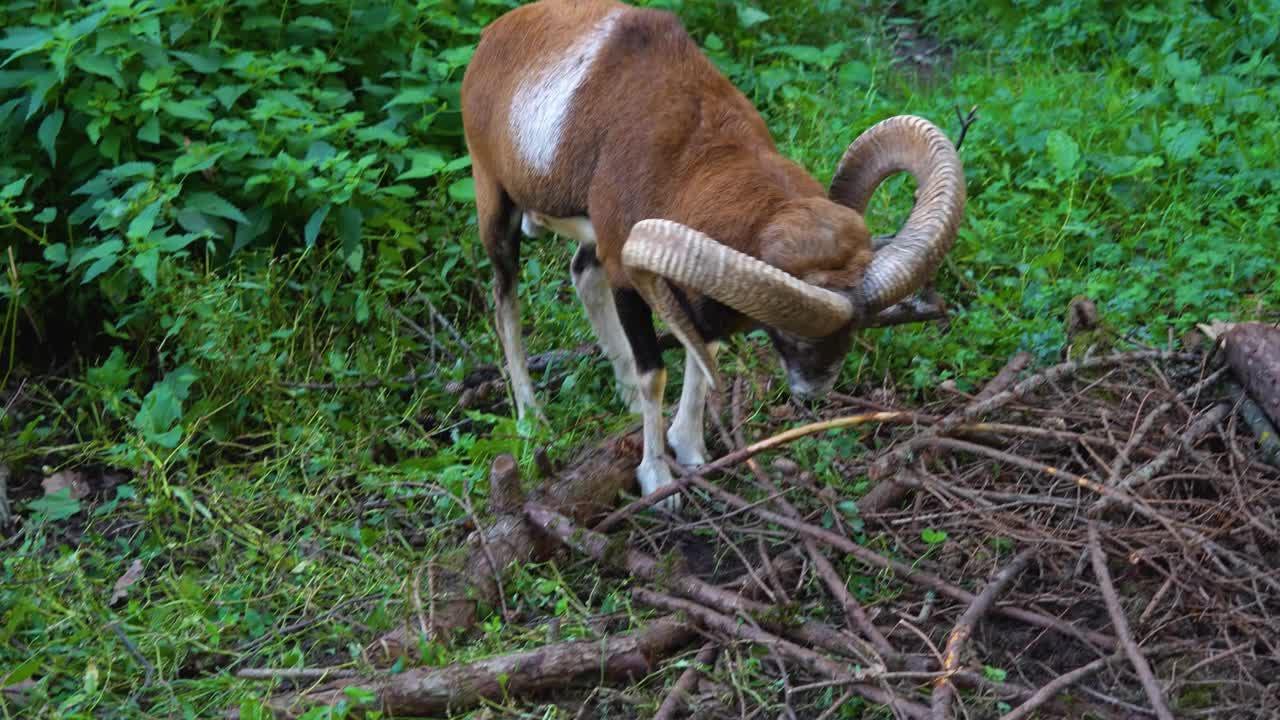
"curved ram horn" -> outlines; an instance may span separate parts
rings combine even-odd
[[[622,260],[630,278],[640,293],[696,358],[709,383],[716,387],[715,365],[703,340],[663,280],[692,288],[760,322],[797,335],[819,337],[831,334],[849,322],[854,315],[854,305],[844,295],[806,283],[780,269],[720,243],[700,232],[673,221],[650,219],[635,224],[623,248]]]
[[[829,198],[865,215],[870,196],[886,177],[901,171],[910,172],[917,180],[916,202],[907,220],[890,243],[879,248],[863,279],[863,291],[870,313],[889,307],[920,288],[932,275],[955,239],[962,217],[966,196],[963,168],[955,147],[938,128],[923,118],[903,114],[881,121],[860,135],[844,153],[830,187]]]

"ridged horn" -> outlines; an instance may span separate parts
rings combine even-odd
[[[869,128],[850,145],[840,161],[829,191],[830,198],[864,215],[872,194],[885,178],[902,170],[911,173],[917,181],[916,202],[906,221],[890,243],[879,248],[865,274],[862,287],[869,314],[893,305],[921,287],[931,277],[954,242],[962,217],[966,196],[963,168],[955,147],[941,130],[923,118],[904,115],[886,119]]]
[[[797,335],[812,337],[826,336],[841,328],[853,318],[854,304],[844,295],[805,283],[782,270],[718,242],[705,234],[673,221],[648,219],[634,225],[623,249],[622,260],[629,276],[639,292],[695,357],[711,385],[717,386],[715,366],[703,340],[662,279],[694,289],[760,322]]]

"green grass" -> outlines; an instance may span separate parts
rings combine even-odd
[[[534,447],[546,444],[553,459],[632,424],[613,399],[610,370],[596,358],[573,360],[547,374],[559,390],[547,397],[550,426],[518,428],[509,415],[462,410],[445,387],[473,366],[464,349],[431,321],[423,297],[444,311],[484,362],[502,358],[490,321],[488,279],[461,168],[414,181],[418,198],[397,205],[379,195],[383,174],[372,178],[358,262],[341,226],[325,227],[316,245],[298,241],[328,186],[270,200],[278,228],[232,255],[213,240],[160,260],[154,287],[140,280],[134,254],[87,285],[56,263],[55,241],[73,249],[83,232],[33,220],[44,206],[76,207],[42,150],[0,177],[0,187],[25,174],[55,179],[4,199],[5,285],[5,393],[23,389],[0,419],[21,531],[5,542],[0,580],[0,677],[35,680],[24,708],[4,699],[0,717],[207,717],[269,691],[224,672],[239,666],[365,665],[359,647],[413,612],[408,586],[427,560],[457,543],[461,507],[427,487],[434,483],[483,503],[488,461],[511,451],[529,468]],[[857,394],[891,379],[902,395],[923,400],[942,379],[971,389],[1020,348],[1053,359],[1065,343],[1064,310],[1072,296],[1089,295],[1115,332],[1152,345],[1210,318],[1275,317],[1280,308],[1280,131],[1275,2],[1215,17],[1192,3],[1170,11],[1104,9],[1100,3],[985,4],[937,1],[909,4],[900,17],[820,15],[842,4],[767,3],[767,21],[739,6],[693,3],[680,10],[694,35],[761,109],[784,150],[825,181],[856,132],[893,113],[920,113],[955,134],[954,106],[980,105],[979,119],[962,147],[970,197],[964,228],[938,285],[954,307],[949,332],[927,326],[869,332],[847,363],[840,389]],[[510,604],[524,619],[563,615],[566,635],[585,634],[589,615],[617,613],[636,622],[625,588],[575,567],[520,567],[509,582]],[[530,247],[522,282],[530,352],[575,346],[591,339],[568,279],[569,247],[546,241]],[[539,644],[542,630],[489,615],[471,645],[428,652],[435,663]],[[473,41],[441,18],[497,12],[494,7],[420,2],[421,34],[441,49]],[[946,43],[928,80],[904,71],[892,39],[905,26]],[[83,500],[40,497],[39,479],[60,469],[84,469],[96,492]],[[876,197],[870,216],[875,231],[890,230],[910,202],[911,183],[897,180]],[[853,437],[807,441],[795,451],[820,469],[861,446]],[[754,336],[737,340],[725,356],[726,374],[758,366],[767,344]],[[307,390],[296,382],[348,384],[432,372],[430,381],[361,389]],[[111,605],[112,586],[136,560],[145,570],[124,599]],[[420,122],[402,132],[457,150],[457,139]],[[155,668],[151,682],[112,629],[113,623]],[[361,150],[393,166],[392,150],[363,135]],[[434,333],[445,354],[402,323],[396,310]],[[874,578],[854,580],[868,599],[894,592]],[[783,394],[777,384],[750,412],[759,420]],[[225,190],[245,210],[254,193]],[[319,618],[317,625],[280,635],[291,623]],[[306,65],[296,84],[328,72]],[[272,136],[262,147],[273,153],[286,141]],[[643,687],[661,699],[662,677]],[[356,41],[338,37],[334,58]],[[283,131],[264,120],[260,136]],[[681,373],[671,354],[673,387]],[[130,218],[147,206],[133,199]]]

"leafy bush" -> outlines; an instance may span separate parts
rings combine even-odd
[[[66,292],[82,300],[81,308],[105,303],[105,319],[116,333],[147,326],[157,289],[192,264],[171,262],[183,258],[222,267],[247,247],[312,247],[323,233],[337,238],[346,267],[356,273],[364,262],[368,235],[424,252],[409,221],[424,204],[440,202],[427,188],[446,183],[455,199],[469,193],[457,100],[462,72],[482,26],[513,2],[389,1],[349,4],[307,0],[284,7],[262,0],[217,4],[167,2],[136,4],[102,1],[85,3],[9,2],[0,8],[5,69],[0,72],[0,147],[8,160],[0,169],[0,225],[21,234],[16,250],[21,287],[4,287],[5,296],[23,292],[22,304],[38,311],[53,296]]]

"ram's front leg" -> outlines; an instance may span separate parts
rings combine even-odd
[[[664,419],[662,406],[667,374],[661,358],[661,352],[649,307],[634,289],[615,290],[615,300],[619,318],[632,350],[638,375],[638,393],[643,425],[643,443],[642,460],[635,474],[642,494],[646,495],[675,482],[665,459]],[[680,509],[681,500],[678,494],[666,499],[659,505],[673,511]]]
[[[708,455],[705,442],[704,414],[708,389],[707,380],[692,354],[687,352],[681,396],[675,417],[667,433],[667,440],[679,463],[686,467],[697,467],[706,463]],[[710,342],[706,347],[713,360],[719,350],[719,342]]]

